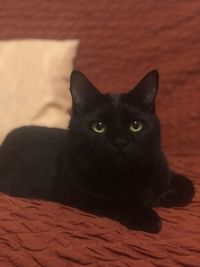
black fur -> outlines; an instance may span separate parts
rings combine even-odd
[[[150,71],[135,88],[126,94],[102,94],[89,82],[85,76],[77,71],[73,71],[71,78],[71,93],[73,101],[72,116],[68,130],[63,130],[32,126],[19,128],[9,134],[0,148],[0,190],[8,194],[20,197],[37,198],[64,203],[83,210],[104,216],[108,216],[119,221],[127,227],[156,233],[160,228],[160,219],[152,207],[157,206],[169,207],[186,205],[192,199],[194,192],[192,183],[186,178],[170,171],[160,146],[160,128],[159,121],[155,113],[155,102],[158,86],[158,71]],[[99,134],[92,129],[96,121],[105,124],[105,132]],[[131,132],[129,127],[135,121],[142,122],[143,128],[138,132]]]

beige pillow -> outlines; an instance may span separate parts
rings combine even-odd
[[[0,143],[7,133],[14,128],[24,125],[39,125],[51,127],[67,128],[70,116],[71,100],[69,92],[69,80],[73,65],[73,61],[75,57],[78,44],[77,40],[56,41],[50,40],[15,40],[11,41],[1,41],[0,44]]]

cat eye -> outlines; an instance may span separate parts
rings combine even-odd
[[[92,129],[97,133],[104,133],[106,129],[105,125],[101,122],[96,122],[92,125]]]
[[[136,121],[132,122],[129,126],[130,131],[134,133],[141,131],[142,127],[143,129],[143,124],[139,121]]]

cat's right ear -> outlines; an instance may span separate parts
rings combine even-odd
[[[139,82],[135,88],[128,93],[124,95],[124,98],[130,102],[136,102],[136,103],[141,105],[142,106],[146,109],[153,112],[155,111],[155,101],[158,89],[159,83],[159,74],[157,70],[152,70]]]
[[[70,83],[70,93],[71,91],[73,109],[79,109],[87,105],[88,104],[90,104],[96,100],[101,94],[86,77],[86,76],[79,71],[75,70],[73,70],[71,74]]]

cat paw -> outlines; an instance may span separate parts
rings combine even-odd
[[[133,211],[131,219],[130,217],[124,217],[120,219],[119,220],[120,223],[130,230],[136,230],[143,231],[151,233],[156,233],[160,231],[161,227],[161,221],[157,213],[153,210],[149,208],[145,208],[143,207],[139,209],[141,210],[137,210],[137,212]]]
[[[190,203],[194,195],[194,188],[193,184],[190,180],[183,176],[178,174],[173,174],[172,180],[172,184],[169,190],[161,195],[159,198],[157,205],[157,206],[169,208],[170,207],[181,207],[185,206]]]
[[[137,226],[139,227],[138,230],[140,230],[151,233],[158,233],[160,231],[161,227],[161,220],[157,213],[154,210],[150,209],[149,208],[147,212],[146,210],[142,217],[139,225]]]

